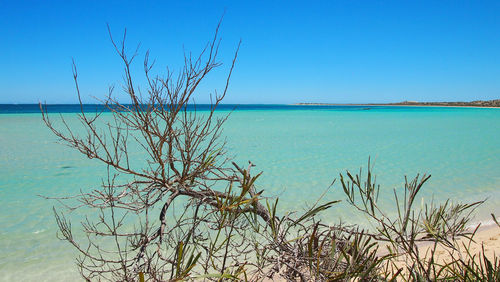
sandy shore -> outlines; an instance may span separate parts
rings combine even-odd
[[[458,251],[452,251],[452,249],[439,244],[436,248],[434,258],[437,263],[441,265],[447,264],[455,260],[462,258],[466,261],[471,257],[467,255],[467,249],[469,250],[470,254],[474,256],[474,262],[479,263],[482,259],[483,249],[484,247],[484,254],[490,261],[494,261],[495,257],[500,256],[500,228],[496,225],[491,225],[489,226],[481,227],[477,229],[472,241],[467,238],[463,238],[456,240],[454,244]],[[419,255],[422,261],[428,261],[429,258],[434,246],[434,243],[421,243],[419,247]],[[403,268],[403,274],[404,276],[407,270],[405,266],[407,262],[405,256],[401,256],[392,260],[391,266],[389,268],[396,273],[396,269]],[[383,251],[379,254],[387,253]]]
[[[463,246],[460,248],[461,254],[454,253],[453,256],[457,257],[465,255],[465,249],[464,244],[468,247],[470,252],[476,256],[476,260],[480,259],[480,255],[484,246],[484,252],[487,258],[493,261],[494,257],[500,255],[500,228],[496,225],[490,225],[478,228],[474,236],[474,241],[471,241],[465,238],[460,239],[456,241],[457,246]],[[443,264],[450,261],[452,255],[444,247],[439,245],[436,249],[436,258],[438,263]],[[426,244],[421,244],[419,250],[420,254],[424,257],[426,252],[431,252],[432,243],[428,243]],[[267,282],[274,281],[287,281],[278,275],[275,275],[272,279],[268,278],[261,280]],[[401,257],[395,261],[398,268],[404,267],[405,263],[405,259]],[[387,252],[381,251],[378,255],[383,255]]]
[[[470,240],[463,238],[457,241],[462,247],[464,243],[465,244],[470,245],[470,250],[472,254],[477,254],[481,252],[484,246],[485,254],[489,259],[493,259],[496,256],[500,255],[500,228],[495,225],[490,225],[492,226],[480,227],[477,231],[472,242]],[[445,251],[443,247],[440,246],[436,251],[438,258],[446,261],[450,258],[450,254]],[[463,255],[464,250],[461,250]]]

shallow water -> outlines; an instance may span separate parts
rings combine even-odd
[[[370,156],[381,187],[381,203],[385,208],[392,209],[392,189],[402,187],[405,175],[412,177],[418,173],[427,173],[433,175],[420,194],[424,202],[444,200],[450,198],[454,201],[472,201],[490,198],[477,212],[476,220],[487,220],[490,213],[500,213],[500,109],[419,107],[367,107],[296,107],[295,106],[244,106],[233,112],[225,125],[224,133],[228,142],[227,149],[242,166],[250,159],[256,166],[253,171],[265,171],[257,185],[270,196],[280,196],[281,211],[289,209],[301,210],[321,196],[333,180],[346,169],[357,171],[361,166],[365,167]],[[74,194],[80,189],[98,185],[104,173],[102,166],[65,146],[55,143],[55,137],[42,123],[40,114],[0,109],[0,280],[39,281],[67,281],[78,277],[73,260],[75,255],[71,247],[55,238],[56,228],[51,207],[57,203],[41,199],[38,194],[56,196]],[[324,214],[325,220],[335,222],[341,219],[350,222],[365,222],[363,217],[340,205]],[[338,183],[326,192],[325,199],[344,199]],[[64,114],[70,123],[75,122],[75,115],[69,111]]]

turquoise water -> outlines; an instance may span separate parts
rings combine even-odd
[[[225,134],[228,140],[228,149],[238,163],[244,164],[250,159],[256,166],[254,171],[265,171],[258,184],[270,196],[280,196],[281,210],[289,209],[302,210],[324,193],[334,178],[347,169],[357,171],[361,166],[365,167],[369,156],[375,164],[375,172],[382,187],[382,204],[390,210],[392,189],[401,187],[405,175],[411,177],[418,173],[433,174],[422,192],[423,201],[441,201],[447,198],[457,201],[471,201],[489,198],[476,214],[476,220],[487,220],[490,213],[500,213],[500,109],[393,107],[372,107],[369,111],[359,107],[308,107],[260,106],[234,111],[225,126]],[[56,238],[56,229],[51,207],[57,203],[42,199],[36,195],[60,196],[77,193],[79,189],[98,185],[103,172],[102,166],[55,142],[55,137],[42,123],[40,113],[0,112],[0,281],[67,281],[79,277],[72,261],[75,255],[70,246]],[[341,219],[350,222],[364,222],[364,218],[341,205],[325,214],[325,220],[336,222]],[[334,185],[324,196],[328,199],[344,199],[338,185]],[[75,120],[75,114],[65,113],[71,125]]]

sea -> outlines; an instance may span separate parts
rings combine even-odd
[[[339,200],[343,201],[321,215],[322,220],[329,223],[345,222],[370,227],[370,220],[355,211],[347,205],[339,180],[339,174],[366,172],[369,160],[380,188],[379,205],[390,214],[394,214],[394,191],[401,193],[407,176],[408,180],[418,175],[431,175],[418,197],[417,209],[431,203],[439,204],[449,200],[454,203],[487,200],[474,212],[471,224],[491,224],[491,213],[500,214],[500,108],[419,107],[399,106],[311,106],[289,105],[221,105],[216,112],[217,116],[230,115],[224,126],[223,137],[227,140],[226,150],[236,163],[247,167],[249,160],[254,164],[253,173],[264,172],[256,183],[258,191],[263,189],[266,197],[279,197],[279,212],[296,211],[300,213],[318,201]],[[81,279],[75,264],[76,252],[68,243],[58,239],[53,207],[60,208],[59,202],[43,198],[70,196],[97,187],[106,175],[104,166],[57,141],[56,136],[44,125],[38,105],[0,105],[0,281],[73,281]],[[58,120],[63,117],[70,127],[78,128],[79,105],[47,105],[51,119],[59,126]],[[85,215],[75,214],[73,228],[77,233],[81,228],[78,223]],[[100,109],[98,105],[84,105],[83,110],[92,113]],[[197,105],[196,110],[202,114],[209,109],[209,105]],[[134,152],[134,158],[142,159],[140,152]],[[103,119],[111,118],[111,113],[103,113]]]

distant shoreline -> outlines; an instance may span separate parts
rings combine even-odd
[[[346,104],[338,103],[295,103],[290,105],[301,106],[402,106],[425,107],[457,107],[480,108],[500,108],[500,99],[495,100],[482,101],[462,102],[419,102],[407,101],[396,103],[344,103]]]
[[[426,105],[424,104],[420,105],[416,105],[394,104],[350,104],[318,103],[295,103],[289,105],[294,106],[368,106],[392,106],[397,107],[395,106],[412,107],[440,107],[461,108],[487,108],[496,109],[500,108],[500,106],[472,106],[450,105]]]

